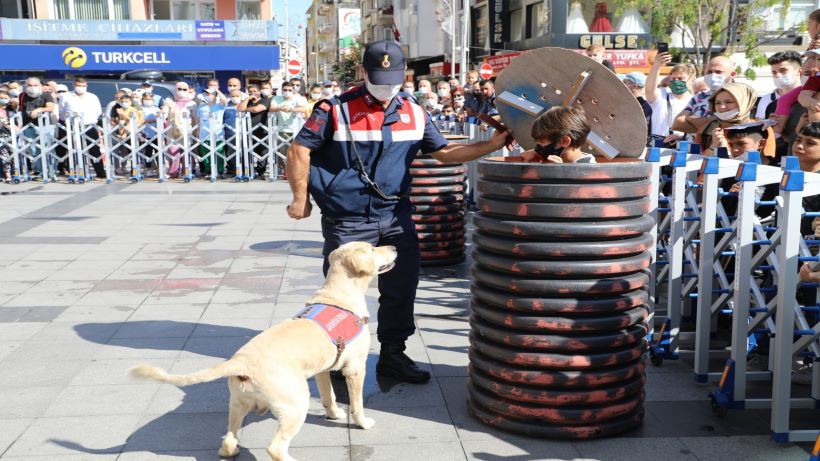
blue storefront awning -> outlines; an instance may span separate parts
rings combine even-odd
[[[124,71],[146,69],[177,71],[260,70],[279,70],[280,51],[277,45],[247,46],[155,46],[151,45],[131,46],[101,45],[12,45],[2,44],[0,48],[0,70],[42,71],[49,70],[74,71]]]

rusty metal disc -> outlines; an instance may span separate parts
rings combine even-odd
[[[458,221],[443,223],[415,223],[415,228],[417,232],[422,233],[447,232],[455,232],[464,230],[466,223],[462,220]]]
[[[500,182],[526,182],[533,183],[554,181],[583,183],[586,181],[595,183],[606,182],[615,183],[623,181],[635,181],[644,180],[651,176],[651,164],[638,160],[595,164],[585,163],[563,164],[539,163],[529,163],[521,162],[519,157],[489,157],[478,160],[477,169],[480,178],[487,180],[494,180]]]
[[[452,213],[433,214],[429,215],[425,214],[413,214],[412,218],[415,223],[434,223],[457,222],[465,220],[465,213],[460,211]]]
[[[479,196],[477,203],[478,208],[483,212],[491,216],[514,217],[524,217],[540,219],[551,218],[560,218],[564,219],[573,218],[620,218],[641,216],[650,212],[652,206],[648,197],[638,199],[622,200],[607,202],[569,202],[564,201],[548,202],[527,202],[495,199]]]
[[[464,201],[464,196],[461,194],[444,194],[440,195],[433,195],[429,196],[419,195],[411,197],[411,203],[416,204],[448,204],[462,202]]]
[[[476,369],[471,367],[469,371],[470,382],[485,392],[500,398],[512,404],[522,402],[533,404],[532,408],[549,408],[560,407],[559,411],[531,414],[548,421],[575,424],[582,422],[604,421],[623,414],[623,410],[614,414],[608,412],[599,406],[609,404],[616,405],[625,401],[635,402],[625,410],[630,411],[639,403],[640,399],[633,399],[629,397],[641,396],[645,382],[645,376],[640,376],[628,381],[600,388],[571,390],[564,388],[551,388],[507,383],[503,381],[498,381]],[[501,413],[522,417],[518,414],[511,413],[509,408]],[[594,415],[588,412],[597,412]]]
[[[413,167],[409,168],[411,176],[416,177],[422,177],[431,176],[435,177],[440,176],[462,176],[467,172],[467,168],[464,166],[437,166],[435,167],[429,167],[421,168]]]
[[[514,59],[496,78],[496,106],[503,123],[512,128],[519,144],[527,149],[532,149],[534,145],[530,130],[536,117],[501,101],[505,91],[545,109],[563,105],[582,73],[586,72],[589,76],[579,93],[574,105],[583,107],[592,130],[620,153],[619,157],[638,157],[643,152],[647,137],[647,126],[643,111],[637,100],[615,74],[602,65],[575,51],[562,48],[546,47],[528,51]]]
[[[579,334],[561,332],[554,334],[548,334],[551,330],[543,331],[545,332],[517,330],[496,325],[483,320],[478,314],[471,318],[470,323],[472,330],[482,337],[493,342],[513,347],[563,351],[577,351],[603,349],[621,347],[641,341],[647,335],[647,328],[645,323],[641,323],[619,330]]]
[[[466,234],[466,231],[462,229],[462,230],[450,232],[442,232],[422,233],[418,233],[418,237],[420,241],[444,241],[464,238]]]
[[[559,369],[577,370],[592,369],[597,369],[622,365],[635,361],[642,356],[646,349],[646,342],[642,340],[639,344],[600,352],[590,352],[573,354],[569,353],[548,352],[507,347],[487,341],[471,331],[470,336],[471,347],[486,356],[510,365],[540,368],[544,370]]]
[[[439,250],[459,248],[464,248],[467,239],[462,238],[458,239],[450,240],[428,241],[420,241],[419,246],[422,251]]]
[[[486,383],[471,375],[468,381],[468,389],[471,403],[477,404],[490,412],[522,421],[537,422],[543,425],[552,425],[559,427],[577,428],[592,424],[604,424],[612,420],[616,420],[641,408],[645,397],[644,392],[633,393],[614,401],[597,404],[571,406],[567,407],[547,404],[541,405],[534,403],[509,400],[481,386]]]
[[[544,424],[543,422],[506,417],[485,409],[476,403],[472,398],[468,395],[468,409],[475,418],[483,423],[501,430],[533,437],[538,437],[556,439],[590,439],[614,436],[636,428],[642,424],[644,414],[643,405],[631,413],[620,418],[597,424],[578,426],[556,425]]]
[[[486,233],[497,235],[513,237],[517,240],[528,239],[543,239],[545,236],[552,239],[609,239],[638,236],[651,230],[655,224],[654,220],[648,215],[625,219],[613,220],[603,220],[597,219],[584,221],[575,219],[568,221],[557,220],[549,221],[536,221],[518,220],[505,218],[501,219],[489,216],[481,212],[477,212],[473,216],[472,221],[476,228]]]
[[[411,182],[412,186],[434,186],[451,185],[462,184],[465,180],[464,175],[459,175],[455,176],[435,176],[413,177]]]
[[[569,241],[563,240],[551,241],[549,235],[542,236],[545,241],[525,240],[492,235],[480,231],[474,233],[474,241],[480,248],[489,250],[495,253],[504,254],[520,258],[561,258],[561,260],[595,258],[602,261],[603,266],[613,261],[608,258],[622,257],[626,255],[637,255],[652,248],[655,242],[650,233],[643,234],[633,237],[592,241]]]
[[[417,157],[412,161],[411,166],[412,167],[428,168],[429,167],[455,167],[462,166],[464,163],[443,163],[436,159],[428,156],[423,156],[421,157]]]
[[[639,376],[643,376],[646,366],[643,358],[617,367],[609,367],[596,370],[550,370],[546,372],[542,369],[510,365],[488,357],[471,348],[468,353],[471,367],[478,369],[495,379],[510,383],[516,383],[557,388],[582,389],[606,386],[631,380]]]
[[[473,259],[483,267],[500,272],[529,276],[608,276],[616,274],[631,273],[650,267],[651,255],[647,252],[616,258],[602,258],[589,260],[552,259],[548,260],[518,259],[526,256],[515,257],[503,256],[488,252],[479,245],[479,249],[473,252]]]
[[[644,272],[640,272],[612,277],[575,279],[571,278],[556,278],[552,279],[516,277],[480,268],[474,266],[470,271],[477,282],[483,285],[517,294],[540,295],[538,296],[553,294],[583,296],[606,294],[610,295],[628,292],[649,285],[649,275]]]
[[[649,303],[649,293],[642,288],[627,293],[605,296],[597,296],[589,298],[556,297],[552,298],[519,296],[512,293],[501,291],[476,284],[473,284],[470,289],[473,297],[490,306],[525,313],[552,313],[585,314],[613,313],[631,309]]]
[[[634,325],[643,324],[649,318],[649,308],[645,306],[639,306],[627,311],[617,312],[610,315],[578,316],[571,316],[567,314],[560,316],[554,314],[546,316],[526,315],[522,313],[490,307],[473,297],[471,305],[472,312],[486,322],[513,329],[537,332],[562,332],[567,335],[595,332],[619,330],[628,328]]]
[[[427,260],[432,260],[441,259],[445,260],[450,259],[463,258],[465,255],[465,250],[462,246],[457,248],[442,250],[425,250],[421,251],[420,256],[422,261]]]
[[[455,203],[451,204],[437,204],[433,205],[425,204],[413,204],[413,214],[442,214],[458,212],[464,210],[465,206],[463,203]]]
[[[583,183],[573,182],[559,183],[555,182],[543,183],[528,182],[522,183],[512,183],[486,179],[478,179],[476,188],[482,196],[513,200],[533,201],[563,199],[578,201],[586,201],[639,198],[649,196],[651,185],[648,179],[635,181],[603,183]]]
[[[410,192],[411,195],[440,195],[445,194],[462,193],[465,189],[465,185],[460,185],[438,186],[425,186],[411,187]]]

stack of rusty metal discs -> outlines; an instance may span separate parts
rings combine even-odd
[[[482,422],[510,431],[549,438],[588,438],[615,435],[640,425],[643,417],[646,335],[650,314],[648,289],[653,220],[649,216],[649,165],[641,161],[592,164],[530,164],[501,159],[480,160],[477,188],[479,212],[474,216],[472,305],[468,397],[471,412]]]
[[[429,156],[420,156],[413,161],[410,168],[412,178],[411,201],[414,207],[413,218],[420,242],[421,264],[425,266],[457,264],[465,259],[466,233],[465,176],[468,168],[460,163],[442,163]]]

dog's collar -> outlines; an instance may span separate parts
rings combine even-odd
[[[364,327],[369,321],[369,317],[360,317],[352,311],[333,305],[318,303],[308,305],[293,318],[296,319],[308,319],[313,321],[319,325],[328,335],[330,340],[336,347],[337,351],[336,358],[330,368],[332,368],[336,366],[347,344],[354,340],[363,331]]]

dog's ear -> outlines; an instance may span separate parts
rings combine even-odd
[[[358,248],[344,255],[341,259],[341,263],[352,276],[360,277],[373,275],[376,271],[376,267],[373,256],[372,250],[364,248]]]

